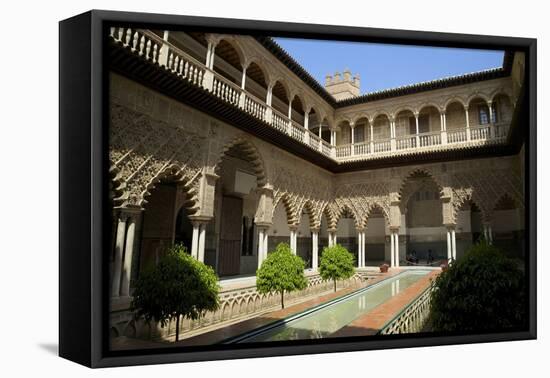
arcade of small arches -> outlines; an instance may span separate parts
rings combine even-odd
[[[516,257],[522,257],[522,200],[514,191],[504,192],[497,198],[475,187],[459,197],[457,188],[442,184],[444,180],[426,169],[420,168],[409,171],[393,184],[350,188],[351,184],[338,187],[331,198],[306,198],[271,184],[261,155],[254,145],[240,137],[225,147],[215,169],[207,173],[203,169],[198,190],[187,182],[174,169],[159,176],[148,190],[143,207],[115,207],[111,280],[112,297],[130,296],[130,282],[146,267],[155,263],[173,243],[183,243],[194,257],[213,267],[221,279],[252,275],[278,243],[285,242],[305,261],[307,270],[316,271],[324,247],[339,243],[354,255],[357,269],[367,269],[385,263],[392,267],[407,265],[436,265],[446,260],[459,258],[469,246],[481,237],[500,245]],[[501,184],[503,191],[508,185]]]
[[[466,98],[456,97],[455,95],[438,103],[432,102],[420,104],[418,107],[402,106],[389,110],[376,110],[370,114],[363,111],[339,117],[336,121],[336,150],[337,156],[344,156],[346,146],[356,146],[355,151],[349,151],[348,155],[365,153],[360,147],[364,144],[368,149],[370,143],[370,148],[376,152],[384,150],[398,150],[409,148],[466,141],[477,140],[487,136],[498,137],[505,136],[513,113],[513,103],[508,93],[499,87],[488,95],[475,93]],[[484,136],[480,133],[488,133]],[[390,145],[395,142],[395,146]]]
[[[250,41],[251,37],[198,33],[179,33],[164,31],[162,35],[165,41],[172,43],[178,48],[195,58],[209,69],[227,79],[234,85],[236,89],[246,91],[248,103],[246,109],[252,108],[254,103],[267,105],[267,109],[262,110],[271,114],[262,114],[262,118],[272,118],[275,126],[281,129],[286,129],[286,119],[290,120],[292,124],[310,130],[312,134],[327,142],[334,138],[330,106],[313,94],[310,89],[298,80],[291,80],[285,70],[264,57],[265,52],[258,50],[258,46]],[[158,31],[159,37],[162,32]]]
[[[292,74],[280,63],[266,56],[266,51],[252,37],[201,33],[183,33],[163,31],[138,31],[121,28],[112,28],[113,38],[129,45],[136,44],[141,32],[145,38],[153,38],[153,47],[159,51],[154,58],[158,63],[178,72],[183,61],[199,70],[201,77],[200,84],[220,98],[267,122],[280,131],[320,152],[337,160],[391,152],[395,154],[426,147],[438,147],[443,145],[499,143],[506,139],[516,100],[508,80],[499,79],[491,83],[467,85],[458,90],[441,93],[423,93],[408,99],[407,103],[392,101],[374,102],[365,106],[335,109],[299,79],[293,80]]]

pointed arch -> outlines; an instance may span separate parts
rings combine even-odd
[[[327,223],[327,228],[330,229],[335,229],[337,224],[337,219],[336,213],[332,205],[334,205],[332,203],[328,202],[326,203],[325,203],[320,213],[319,219],[319,223],[321,223],[321,219],[324,215],[325,216]]]
[[[362,226],[360,217],[357,213],[348,203],[344,204],[338,209],[338,213],[336,215],[336,225],[345,215],[352,217],[357,228]]]
[[[484,220],[488,219],[487,212],[483,207],[479,205],[481,199],[475,199],[474,193],[460,198],[453,204],[453,220],[456,224],[458,212],[462,210],[467,205],[478,210],[481,214],[481,218]]]
[[[199,183],[199,179],[201,175],[201,171],[197,172],[193,177],[186,177],[179,166],[175,164],[172,164],[167,166],[149,181],[141,195],[141,199],[138,204],[143,207],[148,203],[148,198],[153,190],[161,183],[175,183],[178,185],[178,189],[182,190],[186,197],[185,206],[186,210],[190,216],[191,215],[198,211],[198,193],[197,188]]]
[[[112,207],[117,207],[122,205],[124,201],[124,190],[126,185],[119,174],[120,170],[115,165],[112,161],[110,161],[109,178],[109,197],[112,202]]]
[[[315,212],[315,207],[311,200],[306,200],[302,205],[300,209],[297,212],[297,213],[301,219],[301,215],[305,212],[308,215],[309,225],[310,228],[315,228],[319,226],[320,221],[318,222]]]
[[[519,205],[517,201],[511,196],[507,193],[503,193],[495,202],[492,210],[494,211],[501,210],[507,210],[519,208]]]
[[[296,210],[292,200],[288,193],[284,192],[276,196],[273,205],[273,210],[272,219],[275,214],[275,212],[280,203],[282,203],[284,207],[287,218],[287,223],[289,226],[298,224],[299,220],[296,215]]]
[[[246,159],[250,162],[253,167],[257,180],[257,187],[263,187],[267,182],[267,177],[268,177],[265,163],[257,147],[243,135],[234,138],[224,145],[215,165],[215,170],[216,174],[220,173],[222,159],[226,154],[228,152],[236,149],[243,154]]]
[[[385,209],[383,205],[377,202],[374,202],[370,204],[369,205],[366,212],[364,221],[362,225],[364,227],[368,227],[368,223],[372,213],[378,212],[377,211],[381,213],[385,220],[387,226],[391,225],[390,224],[390,219],[388,211]]]
[[[412,179],[417,178],[424,176],[432,179],[436,185],[439,191],[441,198],[443,187],[440,182],[433,173],[429,170],[425,168],[416,168],[408,173],[406,176],[404,176],[399,187],[399,198],[403,201],[403,192],[407,183]]]

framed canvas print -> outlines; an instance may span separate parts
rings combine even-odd
[[[534,39],[300,24],[104,11],[92,11],[60,22],[60,355],[88,366],[97,367],[529,339],[536,338],[535,152],[536,43]]]

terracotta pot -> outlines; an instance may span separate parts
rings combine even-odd
[[[383,273],[387,273],[388,271],[389,265],[385,264],[383,264],[378,268],[380,268],[380,272]]]

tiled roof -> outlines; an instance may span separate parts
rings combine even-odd
[[[337,107],[344,107],[372,101],[411,94],[426,91],[444,88],[492,79],[507,76],[503,68],[495,68],[477,72],[437,79],[398,87],[364,94],[360,96],[343,100],[337,102]]]

